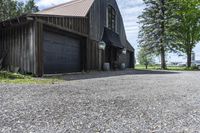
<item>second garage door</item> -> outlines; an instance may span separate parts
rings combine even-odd
[[[75,38],[70,37],[68,36],[50,32],[44,32],[44,73],[46,74],[65,73],[76,72],[80,72],[81,70],[81,53],[80,40]]]

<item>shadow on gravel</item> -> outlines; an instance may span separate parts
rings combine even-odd
[[[76,80],[88,79],[101,78],[111,77],[127,75],[153,75],[162,74],[160,75],[165,74],[178,74],[179,72],[163,71],[158,70],[158,71],[142,70],[133,70],[129,69],[129,70],[120,71],[116,71],[100,72],[93,72],[83,73],[67,74],[60,76],[63,80],[69,81]]]

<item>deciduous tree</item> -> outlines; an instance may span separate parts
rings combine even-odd
[[[187,56],[187,67],[191,67],[191,59],[192,51],[193,49],[200,40],[200,1],[198,0],[173,0],[173,5],[176,5],[172,9],[173,16],[170,20],[171,25],[169,30],[171,35],[171,38],[173,38],[174,42],[172,45],[175,49],[186,54]]]
[[[0,21],[4,21],[4,20],[13,18],[19,16],[23,14],[36,12],[38,11],[38,7],[36,5],[34,0],[29,0],[25,3],[16,1],[17,0],[0,0]]]
[[[154,59],[153,54],[149,54],[147,50],[143,48],[141,48],[138,53],[138,61],[140,65],[145,65],[146,69],[148,69],[148,66],[154,64]]]

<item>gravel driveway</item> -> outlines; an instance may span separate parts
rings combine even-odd
[[[65,76],[65,82],[60,84],[48,85],[0,85],[0,133],[69,133],[93,133],[97,132],[120,133],[132,133],[136,132],[140,133],[159,132],[169,132],[174,133],[185,132],[187,133],[200,132],[200,72],[162,72],[158,71],[154,72],[136,71],[126,70],[128,71],[110,72],[106,73],[104,72],[79,75],[71,75]]]

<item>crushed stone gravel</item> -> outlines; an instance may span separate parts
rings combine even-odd
[[[63,78],[67,81],[62,83],[49,85],[22,85],[0,84],[0,133],[80,133],[92,133],[96,132],[119,133],[134,133],[165,132],[178,133],[182,132],[189,133],[196,133],[200,132],[200,72],[179,72],[157,71],[139,71],[125,70],[127,71],[105,72],[95,72],[87,74],[67,75]]]

